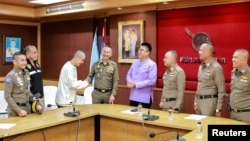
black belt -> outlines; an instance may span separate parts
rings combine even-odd
[[[30,104],[28,103],[15,103],[19,106],[28,106]]]
[[[238,109],[231,109],[232,111],[237,112],[250,112],[250,109],[240,109],[242,110]]]
[[[162,100],[165,102],[175,101],[177,99],[175,98],[166,98]]]
[[[113,90],[111,89],[103,89],[93,88],[96,90],[103,93],[110,92]]]
[[[214,95],[196,95],[196,98],[199,99],[204,99],[213,98],[217,98],[219,96],[216,94],[212,94]]]

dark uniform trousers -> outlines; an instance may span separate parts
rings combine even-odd
[[[109,98],[112,92],[112,90],[103,90],[97,89],[95,88],[92,93],[92,103],[95,104],[100,104],[104,103],[108,104],[109,102]]]
[[[198,110],[197,108],[197,114],[208,116],[214,116],[215,114],[215,112],[217,101],[218,98],[207,98],[205,99],[197,99]]]
[[[242,112],[241,111],[237,112],[232,109],[230,115],[231,118],[237,120],[247,122],[249,125],[250,123],[250,119],[249,114],[250,116],[250,111],[246,111]]]

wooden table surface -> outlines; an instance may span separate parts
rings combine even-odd
[[[68,117],[64,116],[64,112],[72,111],[72,107],[64,107],[66,108],[61,108],[53,110],[45,111],[42,115],[35,113],[29,115],[25,117],[13,117],[5,119],[0,119],[0,123],[14,123],[17,125],[7,130],[0,129],[0,139],[3,138],[24,133],[41,129],[55,126],[69,122],[75,121],[78,119],[74,117]],[[80,110],[81,113],[79,118],[83,119],[99,115],[103,117],[141,123],[142,119],[137,114],[132,114],[122,113],[122,111],[128,110],[134,107],[124,105],[108,104],[87,104],[85,105],[77,105],[75,110]],[[183,136],[186,140],[195,141],[196,120],[189,120],[184,118],[191,114],[178,113],[174,113],[174,120],[168,120],[168,113],[164,111],[156,110],[151,109],[150,112],[153,115],[157,115],[161,118],[155,121],[148,121],[144,120],[145,125],[149,125],[179,129],[190,131]],[[207,125],[210,124],[246,124],[241,122],[230,119],[225,118],[211,117],[207,117],[201,120],[203,125],[203,139],[198,141],[207,141]],[[148,113],[148,109],[143,109],[143,113]]]

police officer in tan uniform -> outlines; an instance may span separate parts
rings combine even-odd
[[[247,63],[248,63],[249,54],[247,50],[243,49],[238,49],[234,52],[232,60],[233,64],[233,68],[231,76],[231,90],[230,97],[229,101],[231,106],[231,111],[230,118],[245,122],[249,124],[250,124],[250,69]]]
[[[214,49],[213,45],[208,43],[205,43],[201,45],[199,52],[200,60],[201,60],[201,64],[198,71],[198,85],[195,97],[194,104],[194,109],[197,113],[198,114],[209,116],[216,116],[220,117],[221,115],[221,110],[224,103],[225,95],[226,94],[225,81],[224,72],[221,66],[213,57]]]
[[[172,109],[176,111],[177,112],[182,110],[183,99],[184,95],[185,85],[185,78],[186,78],[184,70],[177,64],[177,55],[176,51],[172,50],[167,52],[166,52],[163,60],[165,65],[167,69],[164,74],[163,77],[163,83],[164,85],[160,103],[159,106],[164,109]]]
[[[4,91],[5,98],[8,104],[8,109],[7,107],[9,117],[17,116],[21,116],[21,117],[25,116],[30,113],[31,113],[31,105],[29,104],[30,98],[31,95],[32,97],[32,93],[29,91],[30,83],[30,79],[29,72],[25,70],[26,64],[27,64],[26,57],[25,55],[19,52],[15,52],[13,56],[13,60],[14,68],[7,74],[5,78]]]
[[[100,61],[95,62],[92,66],[91,70],[87,78],[87,80],[92,83],[95,76],[94,85],[94,89],[92,93],[92,102],[93,104],[102,103],[113,103],[115,99],[115,95],[117,94],[119,77],[117,65],[115,62],[110,60],[110,58],[112,55],[112,50],[109,46],[105,46],[102,50],[101,54],[102,58]]]

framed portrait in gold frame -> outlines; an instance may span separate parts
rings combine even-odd
[[[15,52],[20,52],[21,50],[21,43],[22,39],[20,35],[3,35],[3,48],[4,46],[3,53],[3,61],[4,59],[3,64],[13,63],[12,62],[13,58],[12,57]]]
[[[141,43],[143,42],[144,38],[144,21],[142,20],[139,20],[135,21],[122,21],[118,22],[118,62],[121,63],[132,63],[134,59],[136,59],[138,58],[138,54],[137,53]]]

